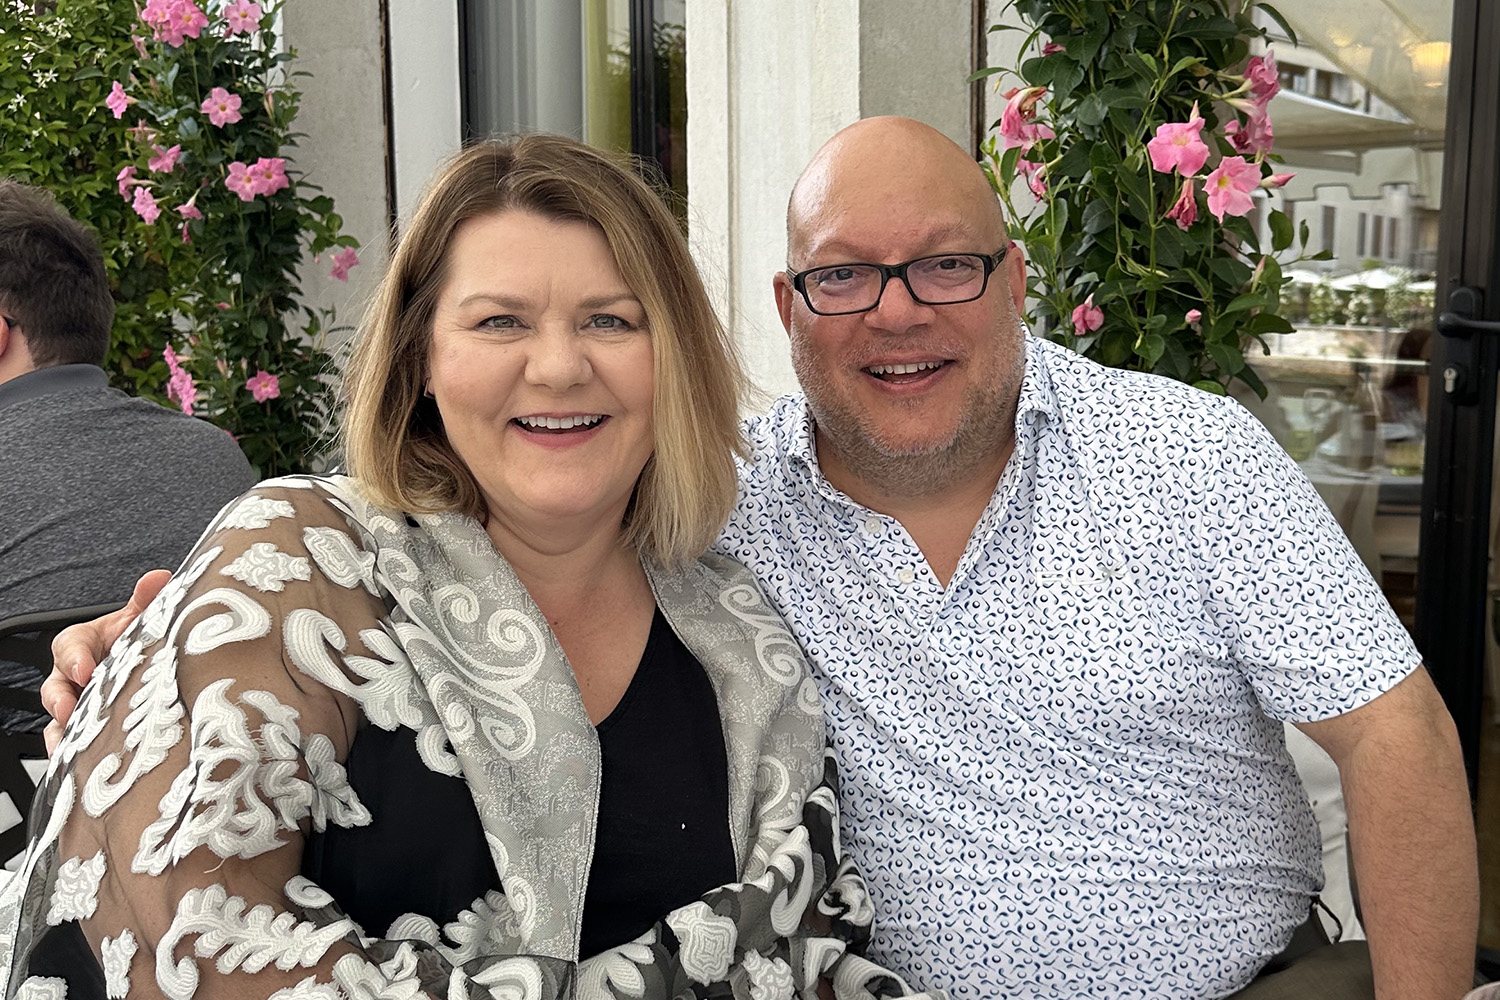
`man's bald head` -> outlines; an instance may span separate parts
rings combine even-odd
[[[788,260],[805,267],[807,254],[818,254],[828,242],[864,238],[866,228],[885,226],[897,240],[910,234],[904,231],[944,212],[963,221],[989,246],[998,247],[1005,243],[1005,225],[1002,210],[981,168],[969,154],[936,129],[915,120],[898,117],[878,117],[860,120],[835,134],[820,149],[795,183],[787,209]]]

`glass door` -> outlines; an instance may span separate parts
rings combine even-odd
[[[1277,151],[1297,177],[1266,202],[1287,212],[1331,258],[1296,270],[1285,298],[1298,332],[1268,339],[1271,353],[1256,363],[1270,390],[1266,400],[1245,399],[1294,457],[1330,506],[1419,646],[1458,724],[1478,800],[1485,906],[1481,943],[1500,949],[1500,739],[1494,695],[1500,692],[1500,660],[1489,624],[1496,534],[1491,514],[1496,378],[1500,360],[1500,323],[1500,287],[1496,264],[1500,68],[1491,57],[1500,41],[1500,6],[1486,0],[1327,0],[1278,6],[1299,38],[1274,42],[1283,90],[1270,105]]]

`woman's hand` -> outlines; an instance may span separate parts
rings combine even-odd
[[[41,705],[54,718],[43,733],[49,757],[60,741],[64,727],[76,707],[78,697],[100,660],[104,658],[115,641],[139,616],[163,588],[172,575],[168,570],[151,570],[140,578],[128,603],[119,610],[92,621],[71,626],[59,633],[52,643],[53,663],[52,673],[41,685]]]

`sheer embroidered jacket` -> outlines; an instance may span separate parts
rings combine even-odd
[[[31,842],[20,871],[0,890],[0,981],[7,997],[66,998],[68,980],[32,972],[48,935],[83,932],[109,997],[448,998],[459,1000],[549,1000],[568,997],[810,997],[824,976],[840,1000],[904,995],[904,984],[857,955],[874,917],[862,882],[838,849],[835,785],[816,688],[793,641],[740,565],[711,555],[681,572],[648,570],[661,614],[703,667],[717,696],[728,762],[730,831],[740,879],[668,914],[636,940],[579,963],[578,942],[602,776],[598,743],[569,667],[545,621],[477,522],[454,515],[403,516],[371,506],[348,479],[295,478],[265,482],[225,509],[167,588],[118,644],[88,686],[38,793]],[[410,913],[387,927],[358,927],[331,894],[299,873],[303,843],[316,831],[370,822],[342,764],[360,726],[413,730],[420,759],[432,772],[461,777],[471,794],[503,891],[486,893],[449,923]]]

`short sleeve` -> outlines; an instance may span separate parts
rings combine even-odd
[[[1350,712],[1388,690],[1420,665],[1420,654],[1379,587],[1312,484],[1261,423],[1235,401],[1225,398],[1220,411],[1224,424],[1223,450],[1205,529],[1211,533],[1202,550],[1209,606],[1266,714],[1283,721],[1315,721]]]
[[[48,934],[81,933],[103,971],[107,996],[190,998],[387,996],[420,997],[430,981],[446,982],[449,970],[429,967],[421,975],[413,948],[367,938],[325,891],[299,874],[303,840],[312,830],[369,823],[369,816],[346,779],[343,761],[363,716],[349,692],[398,652],[382,628],[387,614],[373,579],[374,559],[330,497],[310,482],[257,488],[227,507],[172,581],[105,661],[80,700],[46,784],[50,813],[25,862],[53,870],[31,933],[45,952]]]

